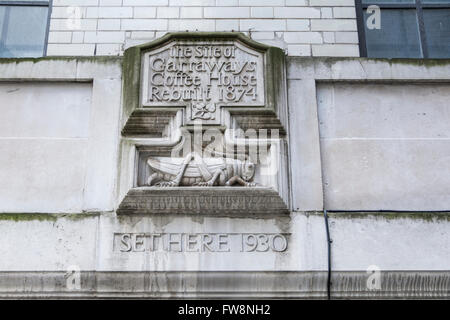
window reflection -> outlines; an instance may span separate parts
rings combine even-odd
[[[39,57],[44,55],[49,10],[49,6],[37,5],[3,5],[0,0],[0,57]],[[30,2],[30,4],[35,2],[22,0],[21,3]],[[15,1],[8,1],[9,4]]]

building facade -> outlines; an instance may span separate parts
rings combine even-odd
[[[449,298],[450,287],[450,1],[256,0],[71,0],[31,1],[0,1],[0,202],[0,297],[254,298]]]

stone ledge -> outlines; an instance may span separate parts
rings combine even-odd
[[[122,135],[126,136],[135,135],[156,135],[162,137],[162,134],[166,128],[169,124],[171,119],[175,117],[177,110],[159,110],[155,111],[150,109],[137,109],[132,112],[126,124],[122,130]]]
[[[117,214],[170,214],[228,216],[240,217],[245,216],[265,216],[288,215],[289,211],[286,205],[276,191],[269,188],[259,187],[172,187],[168,188],[148,187],[132,188],[125,197],[117,210]]]
[[[286,61],[287,67],[287,80],[304,80],[329,81],[374,82],[389,83],[393,81],[398,81],[415,83],[432,82],[443,82],[447,83],[450,79],[450,59],[394,59],[372,58],[338,57],[287,57]]]
[[[0,272],[0,298],[160,298],[306,298],[325,299],[327,295],[327,271],[281,272],[118,272],[82,271],[80,277],[80,288],[71,290],[66,287],[67,276],[66,272]],[[450,298],[450,271],[382,271],[381,276],[381,290],[367,290],[366,283],[368,275],[365,271],[339,271],[332,273],[332,283],[331,298],[336,299],[406,299],[446,299]]]

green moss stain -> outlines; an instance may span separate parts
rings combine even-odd
[[[115,63],[122,60],[122,57],[114,56],[53,56],[49,57],[29,58],[0,58],[0,64],[24,63],[27,62],[37,63],[47,61],[60,61],[71,62],[75,61],[82,62],[89,62],[106,64]]]
[[[450,222],[450,211],[442,212],[397,212],[388,211],[384,212],[327,212],[329,217],[333,219],[346,219],[350,220],[365,219],[369,219],[386,220],[386,221],[403,219],[410,220],[420,220],[432,223],[441,221],[446,222]],[[113,212],[83,212],[81,213],[60,214],[48,213],[0,213],[0,223],[3,221],[22,222],[35,221],[46,221],[55,222],[60,219],[65,219],[73,221],[96,218],[102,215],[109,215]],[[323,216],[323,212],[319,211],[308,211],[306,212],[298,212],[307,216]],[[117,216],[117,220],[121,221],[131,219],[127,216]],[[290,222],[291,217],[286,217],[280,217]],[[138,218],[149,217],[145,215]],[[158,218],[152,215],[151,218]],[[160,216],[166,218],[168,216]],[[273,219],[277,217],[269,217]]]
[[[72,221],[76,221],[93,218],[99,217],[102,214],[99,212],[82,212],[84,213],[70,214],[60,214],[59,213],[58,218],[62,218],[67,219]]]
[[[386,221],[403,219],[410,220],[420,220],[428,222],[449,221],[450,223],[450,212],[401,212],[383,211],[381,212],[327,212],[329,217],[336,219],[348,219],[352,220],[359,219],[365,219],[372,218],[386,220]],[[324,213],[316,213],[322,215]]]
[[[56,216],[52,214],[30,213],[4,213],[0,214],[0,221],[11,221],[16,222],[35,221],[49,221],[53,222],[57,220]]]
[[[58,214],[36,213],[0,213],[0,221],[24,222],[33,221],[40,221],[40,222],[44,221],[55,222],[59,219],[66,219],[74,221],[98,217],[100,213],[95,212],[93,213],[85,213],[63,214]]]
[[[392,65],[398,64],[415,66],[432,67],[437,67],[446,66],[450,65],[450,59],[369,59],[367,60],[380,61],[387,62]]]
[[[125,110],[127,116],[131,114],[131,111],[139,107],[140,72],[141,58],[141,50],[137,47],[133,47],[126,50],[124,54],[123,63],[122,73],[123,85],[123,107]]]
[[[365,62],[363,61],[378,63],[385,63],[391,65],[408,65],[412,66],[429,68],[432,67],[441,67],[450,66],[450,59],[419,59],[401,58],[376,58],[342,57],[295,57],[291,56],[286,58],[291,62],[295,62],[308,63],[320,62],[330,67],[331,66],[338,62],[347,62],[351,61],[360,62]]]

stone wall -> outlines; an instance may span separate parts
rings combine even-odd
[[[443,83],[393,83],[379,83],[366,84],[352,83],[318,84],[317,91],[325,192],[325,201],[329,210],[446,210],[450,207],[450,188],[448,178],[443,172],[450,172],[450,164],[446,159],[450,159],[450,133],[448,126],[450,119],[448,101],[450,101],[450,85]]]
[[[359,56],[357,27],[354,0],[173,0],[53,0],[47,56],[66,55],[121,55],[126,48],[158,38],[167,32],[182,31],[239,31],[251,36],[254,40],[283,48],[291,56]]]
[[[3,155],[0,159],[0,180],[10,182],[0,185],[0,194],[1,212],[14,212],[77,213],[85,211],[103,211],[113,210],[114,206],[115,175],[119,134],[119,113],[121,102],[121,75],[120,58],[108,58],[108,60],[99,60],[57,59],[36,61],[32,59],[17,60],[13,59],[11,63],[1,61],[0,102],[1,121],[0,138],[0,151]]]
[[[383,60],[352,58],[288,58],[287,76],[289,103],[290,186],[291,198],[290,215],[257,217],[233,216],[182,216],[174,214],[155,216],[119,215],[115,212],[119,204],[118,179],[120,175],[120,131],[122,58],[84,58],[4,59],[0,64],[0,109],[2,114],[0,130],[0,229],[0,296],[75,297],[326,297],[327,245],[323,209],[329,210],[329,224],[332,241],[332,297],[448,297],[450,241],[448,193],[450,195],[448,109],[450,74],[448,61]],[[281,235],[289,241],[284,251],[283,243],[266,250],[219,252],[215,249],[193,252],[178,248],[177,236],[221,235],[238,240],[241,235],[254,233],[262,238]],[[138,246],[144,234],[173,235],[173,249],[145,250]],[[366,288],[367,271],[372,265],[381,271],[381,289],[372,291]],[[68,271],[73,269],[81,271],[81,288],[67,286]]]

